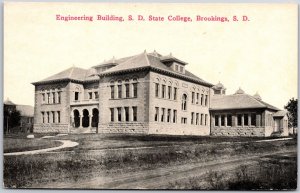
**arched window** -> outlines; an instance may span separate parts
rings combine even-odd
[[[133,84],[132,82],[133,88],[133,97],[136,98],[137,98],[137,92],[138,86],[137,88],[138,83],[136,82],[138,82],[137,78],[133,78]]]
[[[126,93],[125,91],[126,95],[125,97],[128,98],[130,97],[130,88],[129,81],[127,78],[125,81],[125,89]]]
[[[114,87],[114,81],[112,81],[110,82],[111,94],[111,99],[114,99],[115,98]]]
[[[118,98],[122,98],[122,82],[120,79],[118,82],[118,88],[117,86],[118,90]]]
[[[184,94],[182,96],[182,110],[187,110],[187,96],[188,95]]]

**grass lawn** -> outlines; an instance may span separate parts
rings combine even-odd
[[[50,153],[34,155],[8,156],[4,156],[4,181],[5,187],[27,187],[38,188],[40,184],[44,184],[63,181],[75,183],[79,181],[92,179],[93,177],[106,176],[113,176],[122,173],[145,170],[173,165],[189,163],[198,163],[216,160],[222,160],[230,158],[255,154],[259,154],[267,151],[272,152],[295,149],[297,144],[297,140],[256,143],[233,143],[233,141],[251,141],[258,140],[258,138],[237,138],[197,137],[191,137],[142,136],[106,136],[99,134],[86,134],[84,135],[72,135],[55,137],[54,139],[66,139],[79,142],[79,146],[68,149],[72,151],[61,150],[55,153]],[[140,147],[143,146],[153,146],[158,148],[134,149],[124,149],[116,147]],[[220,145],[219,142],[229,142]],[[118,149],[111,150],[112,146]]]
[[[4,138],[3,145],[3,147],[4,153],[19,152],[24,151],[28,151],[42,149],[48,148],[55,147],[62,145],[62,143],[57,141],[50,140],[44,139],[36,139],[10,138]]]

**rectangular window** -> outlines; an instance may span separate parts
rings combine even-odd
[[[92,92],[87,93],[89,94],[89,99],[92,99]]]
[[[118,85],[117,89],[118,87],[118,98],[122,98],[122,85]]]
[[[183,124],[187,124],[187,118],[182,117],[181,120],[182,125]]]
[[[118,116],[118,120],[119,122],[122,121],[122,115],[121,108],[119,106],[117,109]]]
[[[132,107],[133,109],[133,121],[137,121],[137,107]]]
[[[45,102],[45,95],[46,94],[42,93],[42,102]]]
[[[175,65],[175,71],[178,71],[178,65]]]
[[[203,105],[203,94],[201,94],[201,105]]]
[[[203,114],[201,114],[200,123],[202,126],[203,124]]]
[[[196,103],[195,102],[195,92],[192,92],[192,104]]]
[[[99,97],[99,93],[98,92],[94,92],[95,96],[95,99],[98,99]]]
[[[248,118],[248,114],[244,114],[244,125],[247,126],[249,125]]]
[[[162,98],[165,98],[166,90],[166,86],[164,85],[162,85]]]
[[[205,106],[209,105],[208,104],[208,95],[205,95]]]
[[[174,94],[173,92],[174,96],[174,100],[177,100],[177,89],[178,88],[174,87]]]
[[[125,121],[128,122],[129,120],[129,107],[125,107]]]
[[[225,115],[221,115],[221,126],[225,126]]]
[[[206,113],[205,115],[205,125],[207,125],[207,119],[208,115]]]
[[[58,124],[59,122],[60,124],[60,111],[57,111]]]
[[[137,83],[133,83],[133,97],[136,98],[137,98]]]
[[[196,113],[196,125],[199,125],[199,113]]]
[[[50,121],[49,111],[48,113],[47,111],[47,123],[51,122]]]
[[[251,126],[256,126],[256,115],[257,114],[253,113],[251,115]]]
[[[172,87],[170,86],[168,86],[168,99],[171,99],[171,91]]]
[[[199,93],[197,93],[196,96],[196,104],[199,104]]]
[[[112,86],[114,85],[110,86],[111,90],[111,99],[114,99],[114,86]]]
[[[167,114],[167,122],[171,122],[171,109],[168,109]]]
[[[164,122],[165,110],[165,108],[162,108],[161,121],[162,122]]]
[[[55,112],[52,111],[52,123],[55,123]]]
[[[56,93],[58,94],[58,103],[61,103],[61,92]]]
[[[155,107],[155,121],[159,121],[159,107]]]
[[[158,97],[159,97],[159,83],[155,83],[155,96]]]
[[[183,68],[184,67],[180,66],[180,72],[183,72]]]
[[[50,104],[50,93],[47,93],[47,103]]]
[[[44,112],[41,112],[42,116],[42,123],[45,123]]]
[[[227,126],[232,126],[232,115],[227,115]]]
[[[173,123],[176,123],[177,121],[177,110],[173,110]]]
[[[79,100],[79,92],[75,92],[75,95],[74,100],[77,101]]]
[[[215,126],[219,126],[219,115],[215,115]]]
[[[110,108],[111,122],[114,122],[114,108]]]
[[[194,112],[192,112],[191,115],[191,123],[193,126],[194,122]]]
[[[130,89],[129,84],[125,84],[126,96],[126,98],[129,98],[130,96],[129,92],[130,93],[129,87]]]
[[[237,124],[238,126],[242,126],[242,116],[243,115],[239,114],[237,116]]]

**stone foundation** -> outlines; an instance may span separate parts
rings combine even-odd
[[[51,123],[47,124],[34,124],[34,129],[32,130],[36,133],[68,133],[69,129],[69,125],[67,124]]]
[[[265,135],[265,128],[263,127],[212,127],[211,130],[211,135],[214,136],[245,136],[250,137],[248,136],[255,137],[264,137]]]
[[[103,124],[99,124],[99,127],[98,132],[101,133],[128,133],[133,134],[131,133],[142,134],[147,134],[149,129],[149,125],[148,123],[140,122],[122,122],[118,123],[113,123]]]

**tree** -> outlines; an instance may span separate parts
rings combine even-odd
[[[290,99],[286,106],[283,107],[288,111],[288,115],[289,127],[296,128],[297,128],[297,99],[291,98],[293,99]]]
[[[4,111],[4,131],[5,133],[9,133],[11,128],[15,127],[20,125],[21,116],[19,111],[15,109],[9,109],[5,108]]]

